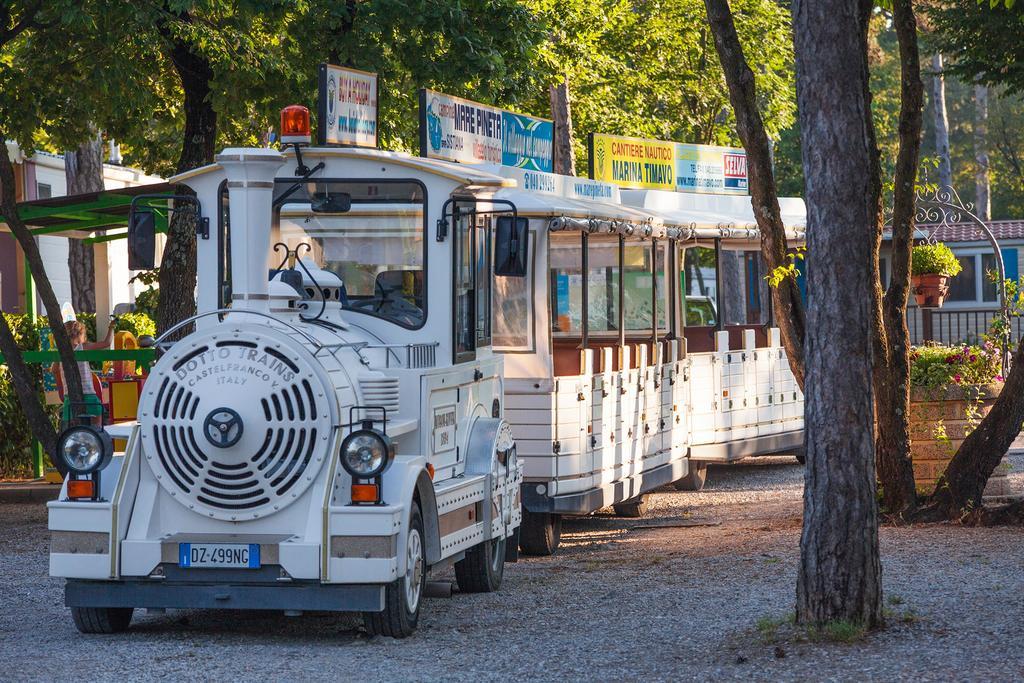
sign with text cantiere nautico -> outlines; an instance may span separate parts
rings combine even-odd
[[[627,188],[722,194],[747,194],[748,188],[745,150],[737,148],[670,142],[593,133],[590,137],[589,149],[592,178]]]

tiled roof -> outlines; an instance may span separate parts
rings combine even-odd
[[[920,224],[916,226],[918,232],[930,234],[935,240],[948,243],[985,241],[986,238],[982,232],[974,223],[961,222],[948,224]],[[1012,220],[999,220],[986,223],[998,241],[1009,240],[1024,240],[1024,221]]]

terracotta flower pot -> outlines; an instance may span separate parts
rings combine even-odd
[[[912,276],[911,282],[916,302],[919,307],[936,308],[942,306],[945,297],[948,293],[947,276],[929,273]]]

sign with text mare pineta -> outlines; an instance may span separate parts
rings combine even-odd
[[[668,190],[672,191],[719,194],[747,194],[748,188],[746,157],[743,149],[727,147],[670,142],[593,133],[589,139],[590,174],[593,179],[616,184],[623,188]]]
[[[318,130],[318,144],[363,147],[378,147],[378,74],[322,63],[319,69]]]
[[[551,121],[516,113],[422,88],[420,92],[420,156],[462,163],[488,163],[546,172],[553,171],[553,125]]]

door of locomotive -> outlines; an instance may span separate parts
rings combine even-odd
[[[491,218],[489,214],[479,214],[471,204],[456,204],[452,245],[453,259],[453,364],[476,360],[478,348],[491,346],[491,273],[492,269]]]

